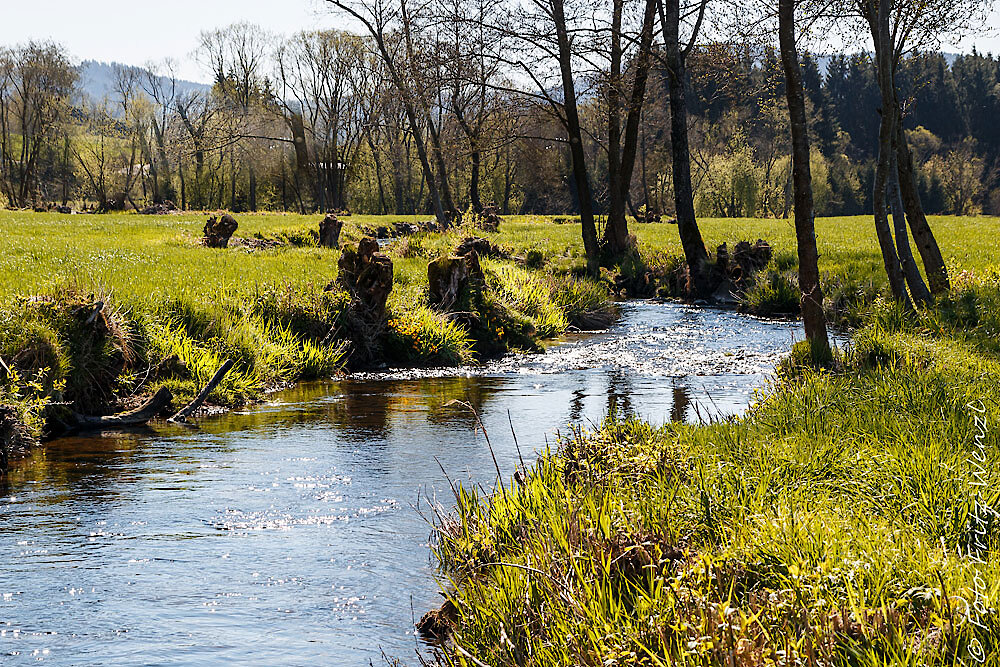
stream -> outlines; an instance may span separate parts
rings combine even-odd
[[[479,411],[505,476],[512,474],[518,459],[511,427],[528,462],[568,424],[596,424],[611,410],[656,422],[710,420],[741,413],[773,375],[774,363],[801,335],[798,323],[757,319],[730,311],[693,308],[676,303],[629,302],[620,322],[606,332],[568,335],[542,354],[512,356],[480,367],[361,375],[282,391],[247,410],[201,419],[195,428],[156,423],[145,429],[52,441],[14,468],[0,491],[0,663],[155,665],[380,665],[384,654],[417,665],[413,621],[440,602],[429,544],[428,502],[452,506],[447,478],[492,488],[496,475],[492,456],[470,412],[453,401],[468,401]]]

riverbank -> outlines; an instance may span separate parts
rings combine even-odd
[[[234,243],[226,250],[200,245],[204,213],[155,216],[0,212],[4,233],[0,245],[0,357],[4,362],[0,404],[8,406],[1,428],[11,429],[11,457],[40,437],[73,427],[74,414],[102,415],[130,409],[163,386],[172,392],[174,409],[192,397],[228,358],[236,363],[208,399],[216,406],[235,407],[259,399],[268,389],[337,373],[351,356],[347,333],[341,325],[350,299],[335,282],[340,250],[317,247],[318,216],[264,214],[240,216]],[[535,349],[538,341],[571,329],[601,328],[614,318],[611,298],[676,295],[676,269],[682,264],[675,225],[634,223],[638,250],[595,281],[586,279],[578,223],[567,217],[516,216],[504,219],[497,233],[466,226],[442,234],[422,232],[391,240],[385,248],[394,272],[386,326],[371,364],[398,366],[454,366],[515,349]],[[831,320],[851,326],[884,290],[877,252],[864,218],[818,221]],[[765,237],[774,254],[754,285],[742,297],[741,309],[760,314],[793,314],[797,307],[793,229],[790,222],[771,220],[704,220],[703,229],[708,246]],[[449,254],[469,235],[483,236],[503,252],[482,261],[486,294],[477,317],[482,326],[464,326],[428,303],[427,262]],[[985,219],[949,218],[935,221],[948,261],[975,269],[1000,260],[994,248],[972,255],[968,241],[980,232]],[[349,216],[343,219],[342,246],[355,245],[363,236],[421,220],[414,217]]]
[[[632,419],[609,419],[594,431],[577,431],[489,497],[467,487],[456,493],[457,512],[438,517],[436,550],[449,602],[426,626],[444,636],[448,664],[487,665],[911,665],[998,664],[1000,657],[1000,372],[1000,270],[958,274],[951,294],[923,313],[907,316],[881,301],[871,308],[862,326],[831,368],[818,371],[795,365],[794,354],[780,366],[780,382],[742,418],[704,425],[652,425]]]
[[[334,375],[351,362],[369,367],[452,366],[476,362],[510,350],[537,350],[538,341],[575,329],[601,328],[613,321],[617,312],[607,285],[566,272],[544,271],[544,262],[529,262],[513,248],[483,259],[474,325],[464,324],[428,302],[428,262],[449,252],[475,229],[469,225],[444,233],[420,233],[392,241],[384,249],[394,268],[391,290],[379,330],[362,338],[351,330],[351,296],[337,279],[341,251],[317,246],[318,216],[244,215],[229,248],[206,248],[199,239],[203,216],[72,215],[0,212],[6,232],[0,270],[0,374],[0,404],[4,406],[4,461],[20,454],[39,437],[67,432],[79,426],[80,416],[110,415],[133,408],[164,387],[174,397],[164,411],[175,410],[194,396],[229,358],[235,365],[208,398],[214,407],[235,408],[256,400],[273,388]],[[394,221],[361,216],[346,218],[341,247],[356,247],[359,239]],[[359,343],[376,352],[359,359],[355,352]]]

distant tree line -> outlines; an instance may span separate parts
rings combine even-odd
[[[574,182],[570,143],[560,136],[559,121],[536,99],[524,99],[525,75],[503,81],[504,62],[457,60],[477,72],[447,71],[447,62],[434,64],[427,87],[413,101],[415,124],[369,38],[341,32],[304,32],[281,41],[254,26],[239,24],[203,35],[199,56],[214,75],[210,92],[181,91],[168,67],[116,67],[115,92],[103,99],[90,99],[79,89],[71,57],[54,44],[33,43],[0,51],[0,203],[13,207],[75,202],[102,210],[142,207],[170,199],[182,208],[309,211],[347,209],[375,213],[435,213],[420,153],[423,144],[429,167],[446,173],[443,209],[460,211],[494,202],[503,213],[580,213],[579,184]],[[698,215],[786,217],[791,209],[790,147],[784,115],[784,84],[777,50],[715,44],[692,48],[687,59],[686,92],[693,201]],[[920,198],[927,214],[1000,214],[1000,58],[988,55],[927,52],[904,57],[895,76],[903,104],[903,122],[916,165]],[[870,214],[878,143],[880,95],[873,55],[861,54],[801,58],[812,145],[812,174],[817,215]],[[650,65],[642,115],[638,121],[635,164],[622,202],[630,215],[674,214],[670,120],[670,75],[660,46]],[[607,131],[596,80],[583,82],[578,102],[581,148],[591,175],[608,168]],[[613,193],[590,177],[594,212],[606,215],[614,204]]]

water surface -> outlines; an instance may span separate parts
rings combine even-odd
[[[210,665],[215,664],[380,665],[382,651],[416,665],[412,620],[439,603],[428,543],[427,502],[451,503],[443,468],[452,479],[493,486],[494,462],[471,414],[453,401],[468,401],[481,413],[502,470],[510,475],[518,459],[510,424],[528,461],[567,424],[597,422],[611,409],[660,422],[737,415],[769,379],[775,361],[798,333],[795,323],[764,321],[730,312],[642,302],[628,305],[623,321],[605,333],[569,337],[544,354],[508,358],[482,368],[360,376],[288,390],[247,411],[203,419],[193,428],[158,423],[140,431],[56,440],[14,469],[0,492],[0,662],[14,664]]]

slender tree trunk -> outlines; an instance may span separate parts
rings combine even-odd
[[[912,158],[901,122],[901,116],[893,94],[893,108],[896,118],[896,147],[899,182],[907,219],[923,263],[931,291],[935,294],[946,293],[950,288],[948,273],[939,247],[924,213],[918,194],[916,176]]]
[[[638,150],[639,128],[651,61],[652,40],[656,13],[656,0],[646,0],[638,51],[635,61],[635,72],[626,120],[621,160],[619,164],[619,176],[617,198],[635,213],[630,196],[631,184]],[[628,231],[623,214],[621,221],[621,228],[616,234],[616,243],[620,243],[619,252],[627,250],[629,246]]]
[[[471,171],[470,180],[470,199],[473,210],[478,213],[483,210],[479,189],[480,185],[481,155],[477,144],[473,143],[471,154],[471,163],[470,167]]]
[[[178,172],[181,188],[181,210],[186,212],[187,208],[186,187],[183,159],[179,157],[178,164]]]
[[[376,172],[377,186],[380,208],[380,213],[384,215],[388,212],[383,181],[383,174],[382,161],[379,155],[379,151],[372,137],[371,128],[365,129],[365,136],[371,152]]]
[[[621,66],[622,55],[621,36],[622,15],[624,0],[612,0],[613,8],[610,41],[610,73],[607,83],[606,103],[608,146],[608,174],[609,200],[608,217],[604,232],[603,244],[605,252],[613,257],[622,253],[626,247],[627,239],[625,203],[620,196],[621,166],[621,89],[622,85]]]
[[[404,179],[404,164],[408,174],[410,167],[409,157],[403,150],[402,144],[396,131],[387,128],[387,135],[391,132],[390,143],[393,158],[392,163],[393,187],[394,211],[397,215],[407,212],[406,187],[410,180],[408,177]]]
[[[635,73],[626,116],[625,129],[620,157],[615,162],[616,174],[610,179],[612,209],[605,235],[605,243],[608,251],[614,256],[627,251],[630,245],[626,217],[626,207],[630,207],[629,193],[638,149],[639,129],[650,65],[653,31],[656,13],[656,0],[646,0],[637,54],[634,63]],[[618,108],[608,112],[614,118],[613,125],[618,128]],[[615,82],[620,82],[620,71],[615,74]]]
[[[795,42],[795,21],[794,16],[795,0],[779,0],[779,37],[792,139],[795,225],[799,266],[799,281],[802,295],[800,302],[806,337],[810,344],[814,361],[830,357],[830,350],[823,307],[823,295],[819,281],[818,258],[814,224],[814,207],[810,166],[810,152],[801,72]]]
[[[565,122],[571,154],[573,177],[578,196],[582,227],[582,235],[587,258],[588,272],[595,277],[599,271],[599,250],[586,157],[584,148],[573,75],[571,46],[566,24],[563,0],[552,0],[553,18],[557,35],[559,64],[563,90]]]
[[[893,298],[907,309],[912,308],[906,289],[905,281],[888,221],[886,203],[886,190],[895,126],[896,114],[892,111],[895,104],[890,63],[889,10],[890,0],[879,0],[877,18],[870,26],[874,37],[879,85],[881,92],[882,109],[879,136],[879,148],[873,188],[873,202],[876,233],[880,247]]]
[[[249,174],[249,206],[250,210],[256,212],[257,210],[257,201],[256,197],[257,187],[257,181],[255,169],[252,163],[248,166]]]
[[[439,174],[440,182],[440,193],[441,202],[446,211],[446,215],[449,219],[458,218],[460,214],[455,205],[450,186],[448,170],[444,158],[442,145],[439,132],[432,119],[429,111],[426,113],[429,133],[431,138],[432,150]]]
[[[668,84],[671,121],[671,148],[675,211],[679,235],[691,278],[691,284],[697,296],[706,296],[712,287],[707,265],[708,256],[695,215],[690,167],[690,151],[688,139],[686,93],[685,95],[686,65],[679,41],[680,0],[663,0],[666,5],[660,16],[662,30],[666,47]]]
[[[903,273],[913,299],[917,304],[928,304],[931,300],[931,295],[922,277],[912,254],[899,184],[897,166],[897,157],[894,151],[890,151],[890,162],[887,185],[889,202],[892,214],[893,226],[897,251]]]

